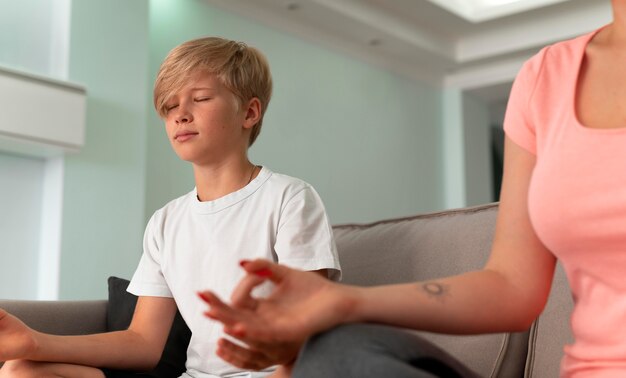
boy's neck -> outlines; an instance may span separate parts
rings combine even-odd
[[[194,173],[198,199],[203,202],[215,200],[238,190],[246,186],[259,173],[260,169],[246,158],[244,161],[226,162],[218,165],[210,166],[200,166],[194,165]]]

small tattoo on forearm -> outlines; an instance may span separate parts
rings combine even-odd
[[[449,289],[448,285],[446,285],[434,282],[426,282],[421,285],[422,290],[427,293],[429,297],[437,299],[443,301],[445,297],[449,295]]]

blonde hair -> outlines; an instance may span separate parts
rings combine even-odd
[[[214,74],[237,98],[240,106],[254,97],[258,98],[261,104],[261,116],[257,124],[252,127],[249,142],[249,147],[253,144],[260,132],[264,114],[270,100],[272,92],[272,80],[268,62],[263,54],[255,48],[243,43],[216,37],[207,37],[188,41],[172,49],[163,62],[160,68],[155,81],[153,97],[154,106],[158,114],[164,119],[167,113],[166,105],[173,95],[183,88],[188,82],[191,75],[199,71],[204,71],[210,74]]]

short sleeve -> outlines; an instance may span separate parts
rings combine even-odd
[[[541,67],[545,53],[544,49],[524,64],[514,81],[507,105],[504,122],[504,130],[507,136],[517,144],[533,154],[537,154],[536,131],[531,112],[531,108],[530,104],[536,84],[538,73]]]
[[[161,218],[158,211],[152,217],[148,223],[144,234],[143,249],[143,253],[138,266],[134,274],[128,287],[127,291],[137,296],[173,297],[169,288],[163,275],[161,264],[162,256],[162,237],[158,225]]]
[[[322,202],[319,196],[312,187],[307,186],[288,199],[281,212],[276,240],[274,248],[277,255],[278,262],[291,267],[303,270],[313,270],[328,269],[329,277],[334,280],[340,280],[341,273],[339,261],[331,227]]]

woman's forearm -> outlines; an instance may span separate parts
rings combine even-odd
[[[374,322],[427,331],[456,334],[468,334],[526,330],[542,308],[527,300],[497,272],[484,270],[446,278],[414,283],[363,288],[347,287],[349,297],[354,298],[354,304],[347,321]]]

